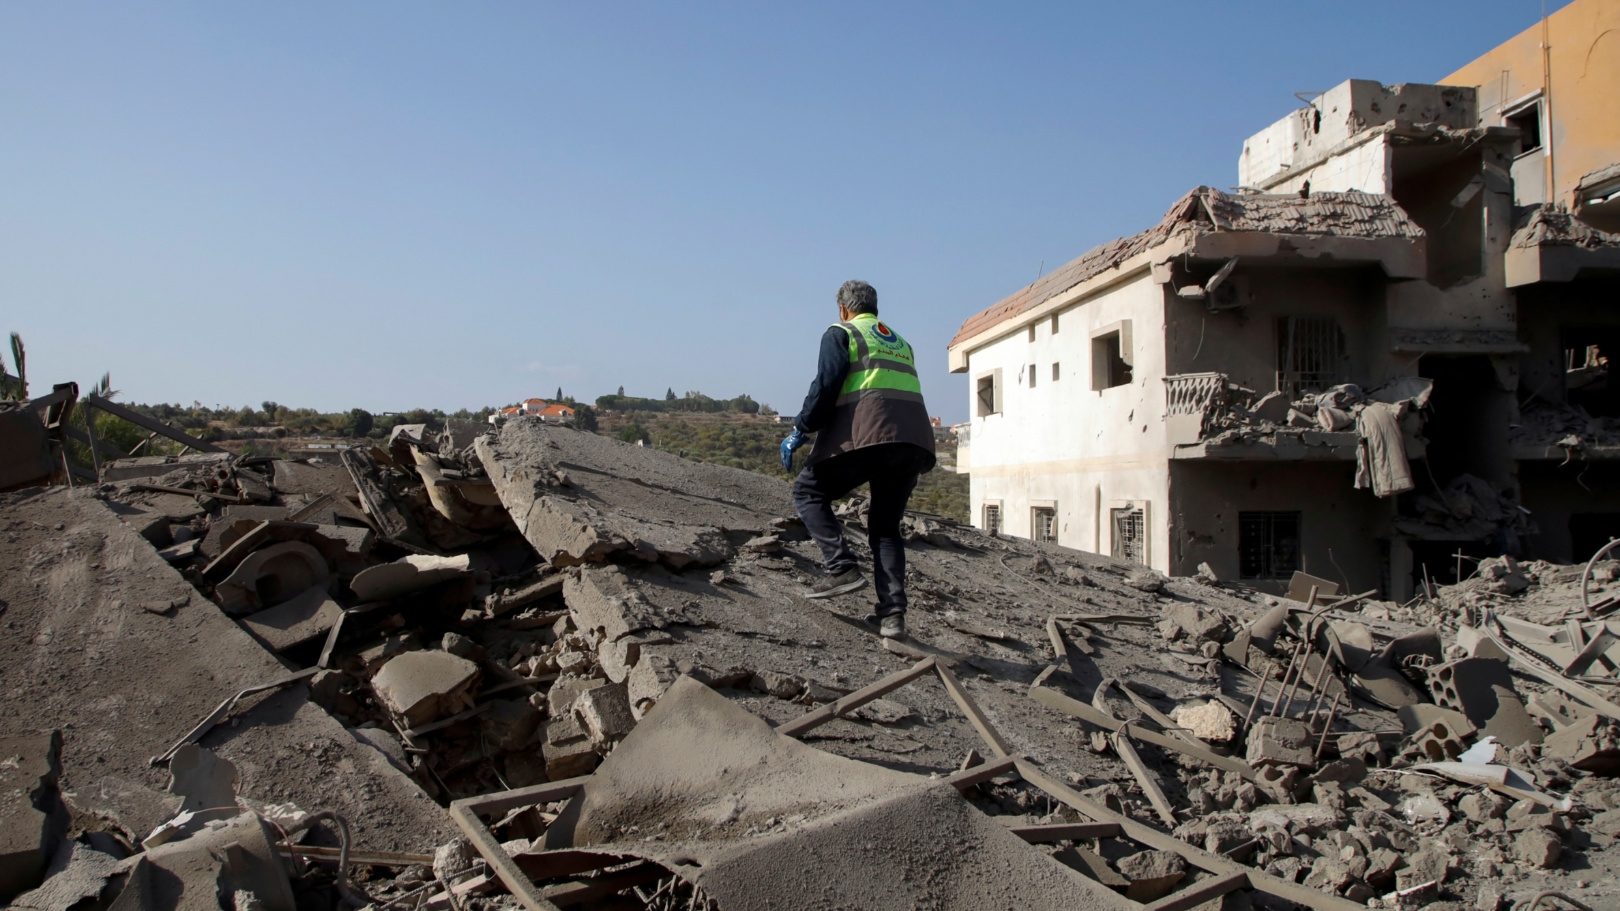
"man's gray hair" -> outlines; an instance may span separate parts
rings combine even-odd
[[[836,298],[837,303],[852,314],[878,314],[878,299],[876,289],[865,281],[851,280],[844,283],[838,290]]]

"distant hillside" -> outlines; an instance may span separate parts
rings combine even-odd
[[[599,432],[628,441],[642,440],[655,448],[693,460],[726,465],[789,480],[802,465],[805,455],[802,450],[795,462],[794,473],[782,470],[779,460],[779,443],[792,429],[769,418],[735,413],[678,413],[614,412],[600,415]],[[969,476],[954,474],[955,439],[938,442],[941,466],[922,476],[909,506],[915,510],[936,514],[965,523],[969,521]]]

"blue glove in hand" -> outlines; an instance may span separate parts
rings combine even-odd
[[[784,469],[791,469],[792,460],[794,452],[806,442],[806,436],[796,429],[783,440],[780,446],[781,463]]]

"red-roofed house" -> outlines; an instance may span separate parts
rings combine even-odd
[[[550,423],[561,423],[572,422],[575,416],[575,409],[564,404],[556,403],[545,406],[538,414],[542,421]]]
[[[529,415],[540,415],[548,407],[549,403],[544,400],[536,398],[528,398],[520,405],[521,413]]]

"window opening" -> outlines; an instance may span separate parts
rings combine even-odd
[[[1055,313],[1050,317],[1050,332],[1055,335],[1059,332],[1059,315]]]
[[[1542,147],[1541,130],[1540,102],[1539,101],[1504,117],[1504,125],[1520,130],[1520,154],[1537,150]]]
[[[977,382],[977,416],[982,417],[997,413],[996,375],[992,373],[979,378]]]
[[[1055,362],[1052,364],[1051,377],[1052,381],[1057,382],[1060,378],[1060,367],[1059,363]]]
[[[1094,390],[1100,390],[1129,384],[1132,380],[1132,365],[1124,358],[1128,352],[1122,350],[1122,333],[1116,330],[1093,338],[1092,347]]]
[[[1032,523],[1033,539],[1038,542],[1057,543],[1057,516],[1055,507],[1033,507],[1032,512]]]
[[[1300,512],[1239,512],[1239,577],[1246,579],[1285,579],[1300,569]]]
[[[1277,389],[1296,399],[1307,393],[1321,392],[1341,382],[1341,364],[1345,357],[1345,340],[1337,321],[1331,317],[1290,317],[1277,318]]]
[[[1138,506],[1111,509],[1112,529],[1112,548],[1113,556],[1138,564],[1146,564],[1145,516],[1143,509]]]
[[[1030,388],[1035,388],[1037,384],[1037,364],[1030,364],[1028,368],[1028,383]]]
[[[985,504],[984,509],[984,530],[989,534],[993,535],[999,533],[1000,529],[1000,503],[993,504]]]
[[[1028,328],[1028,340],[1033,343],[1036,339],[1036,326],[1032,323]]]

